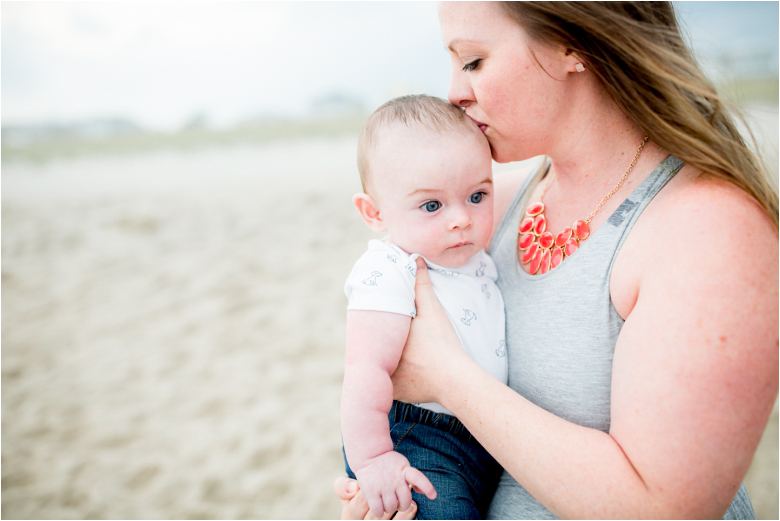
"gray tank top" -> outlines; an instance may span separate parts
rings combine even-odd
[[[573,255],[556,268],[543,275],[529,275],[520,268],[516,255],[517,225],[527,205],[531,190],[547,170],[543,167],[536,176],[530,176],[518,192],[498,228],[490,252],[496,264],[499,276],[497,282],[505,300],[507,353],[509,366],[508,385],[531,402],[573,423],[607,432],[610,427],[610,401],[613,352],[623,321],[612,304],[609,287],[611,270],[618,252],[643,209],[684,164],[678,159],[670,155],[634,191]],[[490,519],[555,519],[554,515],[537,501],[505,471],[487,514]],[[755,519],[755,514],[743,483],[723,519]]]

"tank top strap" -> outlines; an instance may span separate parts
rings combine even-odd
[[[659,164],[656,168],[621,204],[613,213],[602,227],[606,228],[602,233],[613,237],[615,241],[612,258],[610,264],[610,268],[634,224],[651,200],[682,167],[686,163],[671,154]]]

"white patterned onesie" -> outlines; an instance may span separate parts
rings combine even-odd
[[[508,372],[505,345],[505,320],[503,299],[496,284],[497,271],[491,257],[482,249],[461,266],[454,268],[445,268],[426,261],[431,282],[435,293],[448,315],[465,350],[480,366],[506,385]],[[392,243],[372,239],[368,244],[368,249],[355,264],[345,284],[345,292],[348,299],[348,310],[370,310],[397,313],[414,317],[416,313],[414,293],[417,254],[409,255]],[[416,405],[438,413],[453,414],[437,403],[424,403]]]

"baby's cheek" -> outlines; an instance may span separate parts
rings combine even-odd
[[[423,255],[430,257],[436,256],[441,254],[444,247],[443,242],[443,238],[445,235],[445,231],[435,232],[428,230],[420,235],[420,248],[426,252]]]
[[[492,209],[491,211],[491,215],[487,216],[483,216],[475,223],[479,229],[478,234],[479,240],[483,243],[482,246],[484,246],[490,238],[493,228],[493,224]]]

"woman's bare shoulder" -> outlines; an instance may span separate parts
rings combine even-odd
[[[682,171],[670,184],[670,190],[667,197],[661,197],[655,213],[666,215],[664,221],[669,225],[675,222],[680,229],[692,232],[703,227],[697,235],[708,240],[718,237],[746,245],[757,239],[777,242],[777,231],[768,215],[758,202],[745,191],[729,181],[706,174],[691,167]]]
[[[615,262],[611,283],[612,296],[617,310],[624,318],[630,314],[643,287],[662,287],[666,282],[675,281],[690,289],[694,278],[705,284],[709,281],[718,281],[734,290],[734,298],[738,300],[743,287],[777,279],[778,235],[772,220],[755,199],[732,183],[701,172],[691,167],[684,167],[653,200],[639,218]]]
[[[733,282],[735,288],[749,283],[760,283],[761,277],[777,278],[778,232],[770,217],[756,200],[733,183],[701,172],[691,167],[686,167],[670,182],[668,188],[661,191],[637,222],[637,237],[629,237],[631,249],[638,255],[631,255],[643,273],[637,273],[640,279],[649,282],[658,278],[667,278],[677,273],[685,274],[690,271],[725,282]]]

